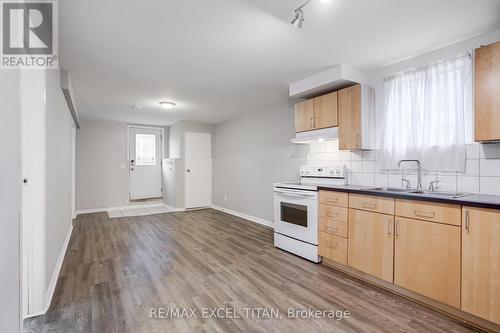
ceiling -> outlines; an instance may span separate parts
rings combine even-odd
[[[362,68],[379,67],[447,45],[500,27],[500,0],[333,0],[328,5],[314,0],[305,8],[304,29],[298,30],[289,24],[293,11],[302,2],[293,0],[141,0],[88,0],[84,1],[64,0],[59,3],[60,21],[60,58],[63,67],[71,72],[80,117],[107,119],[146,124],[169,125],[179,120],[192,120],[215,123],[246,113],[267,109],[288,103],[288,83],[340,63]],[[172,111],[159,108],[158,101],[174,101],[178,106]],[[131,109],[134,104],[145,105],[141,110]]]

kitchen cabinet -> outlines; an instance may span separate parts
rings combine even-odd
[[[475,208],[463,207],[462,211],[463,215],[462,238],[462,310],[495,323],[500,324],[500,211]]]
[[[395,249],[394,280],[395,284],[454,307],[460,308],[461,254],[461,227],[449,225],[412,219],[396,217],[395,232]]]
[[[343,265],[347,265],[347,254],[348,250],[347,239],[333,235],[327,232],[319,231],[319,236],[318,238],[319,242],[318,251],[319,255],[323,257],[334,261]]]
[[[500,41],[493,44],[481,47],[475,50],[475,109],[475,140],[480,142],[485,141],[496,141],[500,140]]]
[[[297,133],[307,131],[338,126],[337,96],[337,92],[333,92],[331,93],[298,103],[295,106],[295,129]]]
[[[461,226],[461,206],[449,204],[437,203],[400,199],[396,199],[396,215],[413,219],[419,219],[428,221],[448,224],[457,226]]]
[[[331,191],[320,191],[319,196],[319,202],[320,204],[331,205],[342,207],[348,207],[348,201],[349,197],[348,193],[339,192]]]
[[[308,131],[313,129],[314,113],[313,100],[306,100],[295,105],[295,132],[301,132]]]
[[[349,207],[355,209],[371,211],[390,215],[394,215],[394,199],[377,196],[364,195],[354,194],[349,195]]]
[[[314,117],[314,129],[320,129],[325,128],[334,127],[338,126],[338,109],[337,92],[333,92],[328,94],[317,97],[313,99]]]
[[[339,150],[349,150],[370,149],[374,148],[375,142],[375,129],[374,106],[374,90],[368,86],[358,84],[338,91],[339,136]]]
[[[348,266],[363,272],[392,283],[393,279],[394,231],[393,216],[371,212],[353,209],[349,209],[348,236]]]
[[[500,210],[468,207],[450,203],[408,199],[395,198],[383,196],[320,190],[319,253],[325,258],[324,263],[337,269],[431,306],[492,331],[497,331],[500,324]],[[332,265],[332,261],[345,265]],[[347,220],[344,210],[348,209]]]

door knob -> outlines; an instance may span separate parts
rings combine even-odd
[[[190,173],[190,169],[185,170],[189,173]]]

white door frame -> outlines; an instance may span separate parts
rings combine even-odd
[[[21,274],[22,318],[32,317],[45,312],[47,307],[45,297],[46,283],[45,230],[46,214],[45,210],[46,204],[46,179],[45,175],[46,167],[46,107],[45,103],[46,93],[46,74],[44,70],[22,70],[20,74],[20,100],[22,121],[21,125],[22,159],[21,164],[22,178],[26,180],[26,184],[22,183],[21,234]]]
[[[134,125],[130,124],[128,125],[127,126],[127,166],[129,175],[128,179],[129,197],[129,203],[130,201],[131,186],[130,177],[130,129],[132,128],[147,129],[153,129],[160,130],[161,132],[160,145],[161,149],[160,160],[160,167],[162,167],[163,160],[164,156],[165,146],[165,128],[163,127],[150,126],[138,125]]]

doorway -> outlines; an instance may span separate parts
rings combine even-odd
[[[128,145],[129,167],[129,200],[140,200],[157,198],[162,197],[162,188],[161,169],[163,154],[163,140],[164,128],[137,126],[129,125],[128,128]]]
[[[192,208],[207,207],[211,205],[212,197],[212,138],[211,134],[207,133],[185,132],[185,208]]]

